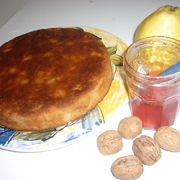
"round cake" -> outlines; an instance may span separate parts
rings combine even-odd
[[[112,71],[110,59],[108,52],[106,48],[99,38],[90,33],[80,30],[72,28],[51,28],[47,29],[42,29],[30,32],[17,37],[4,44],[0,47],[0,125],[19,131],[37,131],[49,129],[64,125],[81,117],[88,112],[96,107],[98,103],[102,101],[104,97],[107,93],[110,87],[112,79]]]

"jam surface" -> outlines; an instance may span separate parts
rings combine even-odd
[[[178,106],[179,102],[178,98],[174,97],[172,98],[171,102],[159,101],[154,101],[150,102],[149,99],[154,98],[154,94],[161,92],[159,91],[164,91],[161,89],[156,89],[156,91],[149,94],[148,101],[146,98],[142,100],[136,96],[134,99],[130,95],[131,101],[130,106],[133,115],[138,117],[143,121],[143,125],[144,129],[157,130],[159,127],[164,126],[172,126],[174,123],[178,110]],[[151,72],[147,75],[154,76],[156,76],[160,73],[158,72]]]

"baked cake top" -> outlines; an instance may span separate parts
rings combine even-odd
[[[109,83],[105,87],[105,89],[100,98],[92,97],[98,99],[93,102],[91,107],[87,107],[87,104],[91,103],[91,101],[85,103],[84,106],[86,110],[80,115],[78,115],[70,119],[74,120],[95,107],[103,98],[107,92],[110,86],[110,81],[111,75],[109,54],[103,43],[98,38],[91,34],[83,31],[71,28],[52,28],[50,29],[44,29],[33,31],[15,38],[6,43],[0,47],[0,124],[10,128],[24,130],[42,130],[65,124],[71,120],[69,119],[65,120],[57,113],[57,109],[62,109],[66,107],[71,111],[71,104],[76,104],[76,101],[92,91],[96,90],[104,83]],[[58,119],[59,123],[52,122],[54,126],[49,124],[53,121],[50,117]],[[25,127],[20,128],[20,120]],[[44,127],[44,121],[47,121],[47,127]],[[52,114],[55,109],[55,112],[59,117]],[[37,127],[35,127],[35,121],[37,121]],[[45,119],[47,114],[47,120],[42,120]],[[77,106],[76,109],[81,107]]]

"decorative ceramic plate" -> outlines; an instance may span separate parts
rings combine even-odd
[[[104,31],[92,28],[84,27],[71,27],[92,33],[100,39],[104,43],[108,50],[110,57],[113,71],[113,75],[112,84],[108,93],[103,100],[98,105],[95,109],[89,112],[79,119],[64,126],[58,127],[54,129],[42,131],[28,132],[22,132],[9,129],[5,127],[0,127],[0,148],[13,151],[22,152],[35,152],[51,150],[67,146],[83,139],[97,131],[102,127],[113,119],[124,107],[128,101],[128,96],[125,85],[124,80],[123,59],[123,55],[127,47],[120,39],[115,36]]]

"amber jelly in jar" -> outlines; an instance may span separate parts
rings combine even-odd
[[[172,126],[174,123],[179,111],[180,105],[179,106],[180,92],[180,72],[178,72],[164,76],[158,76],[159,73],[162,72],[179,61],[180,61],[180,41],[172,38],[166,37],[150,37],[144,38],[135,42],[129,46],[125,53],[124,65],[124,69],[126,74],[126,81],[128,86],[129,92],[129,98],[130,108],[133,116],[137,116],[142,120],[144,129],[156,130],[162,126]]]

